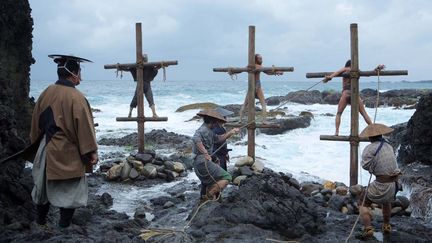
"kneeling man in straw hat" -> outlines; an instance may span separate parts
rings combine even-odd
[[[373,202],[374,203],[382,205],[383,220],[382,231],[385,234],[390,234],[391,232],[390,218],[391,214],[391,203],[395,198],[398,186],[397,183],[398,177],[401,173],[398,168],[393,148],[382,136],[395,130],[382,124],[370,124],[361,132],[360,137],[368,137],[371,143],[367,146],[365,148],[362,154],[362,160],[361,164],[363,169],[367,170],[377,178],[371,183],[370,183],[360,198],[360,216],[364,225],[364,229],[362,235],[363,238],[369,238],[373,237],[374,229],[371,225],[372,215],[369,208]]]
[[[220,122],[225,123],[226,119],[219,113],[215,110],[203,110],[196,114],[204,119],[204,123],[196,131],[192,139],[193,141],[193,152],[195,155],[193,166],[196,174],[200,180],[203,186],[207,188],[206,193],[201,199],[202,202],[210,199],[216,199],[220,193],[228,184],[232,180],[231,175],[217,164],[213,162],[210,154],[214,149],[214,144],[223,142],[234,134],[238,133],[240,129],[235,128],[221,135],[216,134],[211,130]]]

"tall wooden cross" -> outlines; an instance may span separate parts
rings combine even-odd
[[[350,186],[358,184],[358,147],[360,141],[368,141],[368,138],[359,138],[359,87],[359,78],[362,76],[385,76],[408,75],[408,70],[395,70],[379,71],[379,74],[376,70],[368,71],[360,71],[359,68],[358,35],[358,27],[356,23],[352,23],[350,26],[351,56],[351,69],[349,75],[350,75],[351,89],[351,129],[350,136],[344,136],[322,135],[320,136],[320,140],[340,141],[350,141]],[[319,72],[317,73],[307,73],[306,78],[321,78],[334,73],[332,72]]]
[[[255,64],[255,26],[249,26],[248,58],[248,66],[244,67],[214,68],[213,71],[216,72],[222,72],[235,73],[248,72],[248,90],[247,94],[248,104],[247,111],[248,109],[248,121],[247,125],[248,133],[248,155],[255,160],[255,128],[267,128],[280,127],[276,124],[257,124],[255,121],[255,77],[257,72],[290,72],[294,71],[294,67],[263,67],[257,68]],[[231,124],[231,126],[236,126],[240,127],[245,125],[239,124]]]
[[[155,122],[162,121],[166,121],[169,119],[166,117],[145,117],[144,114],[143,79],[143,71],[144,67],[166,67],[172,65],[177,65],[179,61],[171,61],[149,62],[144,62],[143,58],[142,45],[142,32],[141,23],[136,23],[135,30],[136,28],[136,63],[120,64],[112,64],[104,65],[104,69],[114,69],[121,70],[133,68],[136,68],[137,76],[137,85],[136,89],[137,93],[137,113],[137,117],[117,117],[116,121],[126,122],[131,121],[136,121],[138,124],[138,153],[144,153],[145,147],[144,123],[148,121]]]

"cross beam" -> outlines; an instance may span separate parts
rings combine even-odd
[[[366,140],[358,137],[359,129],[359,78],[362,76],[381,76],[408,75],[408,70],[402,70],[374,71],[360,71],[359,68],[358,34],[358,27],[356,23],[352,23],[350,26],[351,59],[351,69],[348,77],[350,78],[351,86],[351,127],[350,136],[341,136],[321,135],[320,140],[341,141],[350,141],[350,186],[358,184],[358,150],[359,142]],[[306,78],[320,78],[333,73],[334,72],[321,72],[319,73],[306,73]],[[344,76],[343,74],[338,76]]]
[[[406,70],[382,70],[379,72],[379,76],[391,76],[408,75],[408,71]],[[306,76],[308,78],[323,78],[327,76],[332,74],[334,72],[318,72],[314,73],[307,73]],[[373,71],[359,71],[359,76],[369,77],[370,76],[378,76],[378,72],[375,70],[371,70]],[[350,75],[346,76],[346,74],[340,74],[335,77],[350,77],[348,76]]]
[[[255,130],[257,127],[261,127],[265,124],[257,125],[255,119],[255,74],[259,72],[266,72],[270,71],[275,72],[291,72],[295,69],[292,67],[256,67],[255,62],[255,26],[249,26],[248,54],[248,67],[239,67],[217,68],[212,69],[215,72],[222,72],[235,73],[248,72],[248,90],[247,94],[248,104],[248,119],[247,123],[248,135],[248,155],[255,160]],[[265,127],[279,127],[279,125],[275,124],[266,124]],[[240,127],[244,126],[244,124],[239,124]]]
[[[171,65],[178,65],[178,61],[161,61],[159,62],[144,62],[140,64],[138,63],[118,64],[110,64],[104,65],[104,68],[107,69],[116,69],[123,70],[131,68],[140,68],[142,69],[144,67],[167,67]]]
[[[125,69],[136,68],[137,76],[137,88],[136,86],[137,94],[137,107],[138,114],[136,118],[122,117],[117,117],[115,121],[136,121],[138,125],[138,152],[144,154],[145,146],[144,123],[149,121],[153,122],[158,121],[166,121],[169,119],[166,117],[160,117],[156,118],[144,116],[144,106],[143,87],[144,83],[143,78],[143,71],[144,67],[152,66],[155,67],[166,67],[172,65],[176,65],[179,63],[176,61],[171,61],[149,62],[144,62],[143,58],[142,45],[142,32],[141,23],[136,23],[135,27],[136,33],[136,62],[127,64],[112,64],[104,65],[104,69],[114,69],[121,70]]]

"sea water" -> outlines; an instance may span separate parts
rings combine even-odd
[[[350,147],[348,142],[319,141],[319,135],[334,135],[334,116],[324,115],[328,113],[335,114],[338,106],[320,104],[306,105],[289,103],[284,106],[288,108],[288,113],[296,115],[303,111],[310,111],[315,115],[309,127],[290,131],[283,134],[275,135],[258,134],[256,138],[256,156],[264,159],[265,165],[273,170],[291,173],[300,181],[311,180],[325,180],[338,181],[349,185],[349,169]],[[168,131],[191,136],[202,122],[196,121],[189,121],[199,110],[192,110],[181,112],[175,112],[180,106],[201,102],[212,102],[220,105],[235,104],[241,104],[244,100],[247,88],[247,80],[237,80],[213,81],[152,81],[152,88],[158,116],[168,116],[168,122],[146,122],[144,131],[148,132],[154,129],[164,129]],[[98,139],[105,137],[120,137],[137,131],[137,126],[135,122],[116,122],[116,117],[127,116],[136,85],[129,76],[109,80],[85,80],[77,87],[88,99],[92,107],[101,111],[94,113],[95,121],[99,125],[96,129]],[[315,84],[318,80],[297,82],[291,81],[267,80],[263,79],[262,86],[266,97],[284,95],[293,91],[304,90]],[[391,107],[378,107],[376,122],[391,125],[407,122],[416,110],[395,109]],[[432,88],[432,82],[380,82],[380,91],[394,89],[415,89]],[[36,99],[47,86],[55,81],[48,81],[32,81],[30,95]],[[350,125],[350,106],[348,106],[342,116],[340,135],[349,135]],[[318,90],[340,90],[341,86],[340,80],[335,80],[326,84],[320,83],[312,89]],[[230,143],[228,148],[232,149],[231,157],[247,155],[247,146]],[[368,182],[369,174],[359,167],[359,183],[364,185]],[[360,82],[360,89],[370,88],[376,89],[378,84],[374,81]],[[360,115],[359,127],[360,131],[367,125]],[[366,108],[369,115],[373,120],[375,109]],[[150,115],[151,111],[145,100],[145,114]],[[359,156],[363,149],[368,143],[360,143]],[[108,150],[113,148],[104,146],[102,149]],[[269,110],[275,107],[269,106]],[[246,141],[247,137],[242,138]]]

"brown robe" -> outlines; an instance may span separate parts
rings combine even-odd
[[[97,145],[95,135],[93,118],[91,110],[87,100],[81,92],[77,90],[71,82],[67,80],[58,80],[55,85],[50,85],[40,96],[33,111],[32,122],[30,137],[32,143],[36,142],[42,133],[46,135],[46,174],[48,180],[63,180],[72,178],[83,177],[85,174],[85,164],[82,160],[90,153],[97,150]]]

